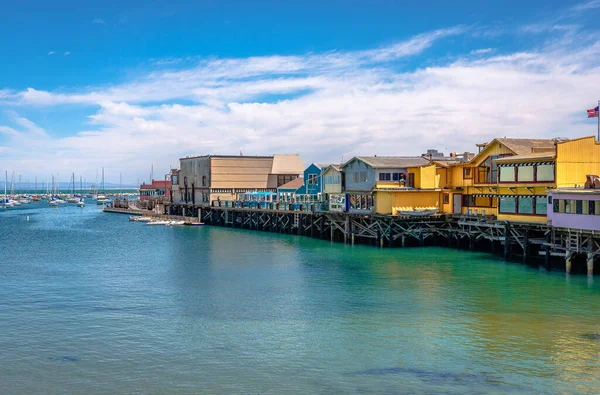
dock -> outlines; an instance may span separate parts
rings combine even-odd
[[[593,274],[595,260],[600,253],[600,232],[555,228],[544,224],[498,221],[494,216],[439,215],[422,218],[330,212],[326,211],[308,211],[231,207],[198,206],[185,211],[180,215],[163,215],[150,212],[143,214],[158,218],[203,223],[207,225],[310,237],[353,245],[364,244],[384,248],[393,248],[438,246],[490,253],[501,257],[505,260],[530,265],[537,265],[549,270],[563,270],[569,273],[582,273]],[[105,212],[141,215],[140,210],[105,208]]]

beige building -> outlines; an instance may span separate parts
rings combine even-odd
[[[173,205],[199,205],[206,206],[219,199],[223,201],[235,200],[239,193],[258,191],[266,191],[277,192],[277,188],[298,177],[304,171],[304,166],[298,154],[284,155],[277,154],[272,156],[238,156],[210,155],[181,158],[178,179],[178,185],[173,187]]]
[[[323,185],[323,192],[326,194],[342,194],[342,180],[341,165],[331,164],[324,169],[322,173]]]

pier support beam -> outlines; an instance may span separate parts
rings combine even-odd
[[[571,273],[572,265],[572,259],[573,255],[572,253],[568,253],[566,256],[565,260],[566,266],[566,273],[569,274]]]
[[[587,256],[587,272],[588,276],[593,276],[594,264],[594,254],[592,253],[588,253]]]
[[[510,253],[510,226],[508,223],[505,226],[504,239],[504,260],[508,260]]]
[[[528,243],[528,233],[527,229],[524,230],[523,249],[522,262],[524,265],[527,264]]]

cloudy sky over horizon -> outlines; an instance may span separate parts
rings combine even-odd
[[[361,2],[303,2],[297,5],[274,2],[205,2],[191,6],[185,2],[108,2],[108,6],[80,9],[75,2],[59,1],[50,5],[40,1],[27,1],[5,6],[0,16],[0,50],[4,54],[0,67],[0,168],[32,180],[58,173],[65,180],[72,171],[92,182],[98,168],[105,166],[108,181],[117,182],[121,171],[127,184],[148,179],[152,163],[158,179],[183,156],[199,154],[240,154],[300,153],[305,163],[341,162],[355,155],[419,155],[430,147],[449,152],[474,151],[474,144],[497,137],[570,138],[596,134],[596,121],[586,119],[586,110],[595,106],[600,95],[600,37],[594,23],[600,16],[600,0],[520,3],[512,0],[493,6],[473,2],[433,3],[406,5],[387,1]]]

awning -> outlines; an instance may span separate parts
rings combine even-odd
[[[516,195],[498,195],[499,198],[512,198],[516,197],[523,198],[521,197],[528,198],[537,198],[535,197],[542,198],[546,198],[546,195],[518,195],[514,194]]]
[[[528,162],[526,163],[520,163],[498,164],[498,167],[512,167],[531,166],[552,165],[555,163],[553,162]]]
[[[495,194],[474,194],[470,196],[479,197],[497,197],[497,195]]]

